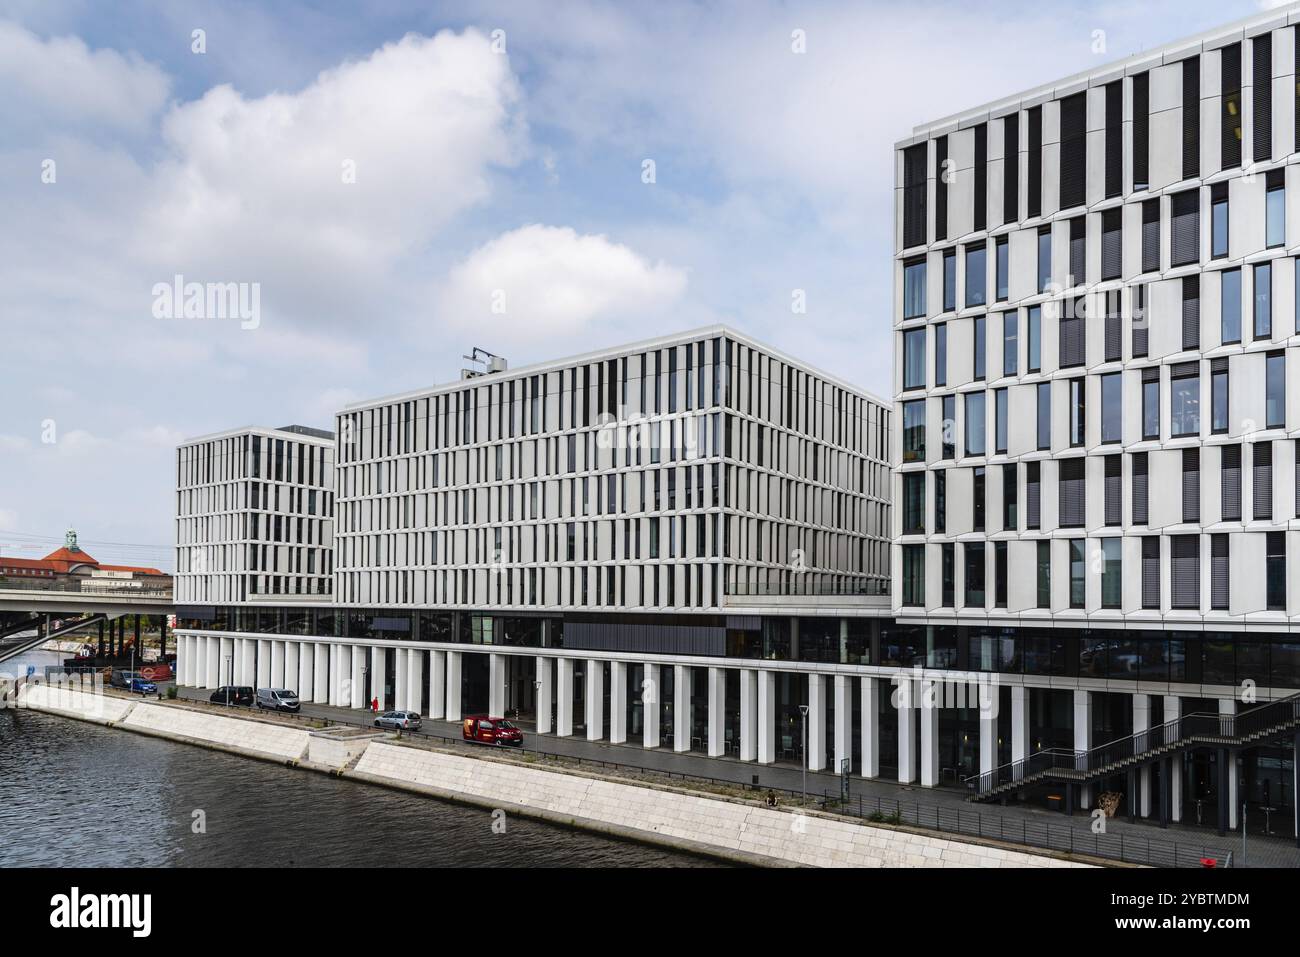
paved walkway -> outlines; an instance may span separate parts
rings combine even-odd
[[[898,813],[904,822],[948,832],[956,832],[1063,850],[1073,850],[1132,862],[1195,867],[1202,857],[1217,857],[1221,863],[1231,852],[1234,866],[1243,865],[1240,833],[1220,837],[1213,829],[1177,824],[1165,829],[1147,822],[1134,823],[1121,816],[1105,820],[1106,834],[1093,835],[1091,817],[1081,812],[1073,816],[1021,804],[1003,806],[968,803],[963,790],[948,787],[924,788],[853,776],[849,780],[850,799],[844,810],[865,815]],[[667,749],[647,749],[638,745],[527,733],[524,746],[531,751],[678,777],[695,778],[782,791],[782,803],[799,802],[804,774],[798,764],[759,765],[732,757],[712,758],[698,752],[677,753]],[[1246,865],[1258,867],[1300,867],[1300,850],[1291,839],[1251,835],[1247,839]],[[304,703],[301,715],[346,724],[369,725],[372,719],[366,711]],[[839,799],[841,783],[839,776],[820,772],[806,773],[808,797]],[[460,723],[425,719],[419,735],[461,742]],[[181,698],[207,701],[211,691],[180,688]],[[523,719],[519,723],[527,732],[532,724]]]

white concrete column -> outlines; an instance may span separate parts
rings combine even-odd
[[[811,673],[807,676],[808,682],[808,711],[806,732],[808,753],[807,766],[809,770],[816,771],[824,770],[826,766],[826,700],[825,679],[824,675]]]
[[[1151,729],[1151,696],[1146,694],[1133,694],[1132,698],[1133,714],[1132,720],[1133,732],[1136,735]],[[1151,767],[1147,765],[1137,769],[1136,775],[1138,792],[1137,799],[1137,811],[1143,818],[1151,814]],[[1135,796],[1129,795],[1129,802],[1133,801]],[[1151,742],[1147,741],[1147,748],[1151,747]]]
[[[918,683],[907,677],[901,676],[897,679],[898,723],[898,783],[910,784],[916,782],[918,775],[915,758],[916,746],[916,706],[919,694]]]
[[[775,672],[760,670],[757,673],[757,732],[756,736],[757,746],[757,760],[759,764],[772,764],[775,760],[776,745],[775,736]]]
[[[489,691],[488,710],[491,717],[503,717],[506,709],[506,657],[498,653],[489,653]]]
[[[256,686],[262,688],[271,686],[272,664],[271,640],[266,639],[257,639]]]
[[[708,700],[707,755],[715,757],[722,756],[725,752],[724,730],[726,681],[726,670],[719,667],[709,667],[707,680]]]
[[[294,641],[285,641],[284,673],[284,687],[289,690],[299,690],[299,674],[300,642]]]
[[[571,736],[573,732],[573,723],[572,716],[574,692],[573,687],[573,660],[568,658],[557,658],[556,663],[557,668],[556,691],[557,698],[556,703],[556,735],[561,736]]]
[[[340,690],[339,664],[340,660],[340,646],[331,642],[327,647],[327,679],[324,686],[326,691],[326,703],[331,706],[338,706]]]
[[[333,644],[316,642],[314,654],[313,703],[329,704],[330,688],[330,666],[333,656]]]
[[[852,765],[852,678],[847,675],[835,675],[833,680],[834,692],[834,763],[831,770],[837,774],[841,773],[847,762],[850,769]]]
[[[395,649],[394,662],[394,700],[390,706],[398,710],[412,710],[408,704],[408,695],[407,658],[406,649],[400,647]]]
[[[923,679],[921,697],[917,711],[920,723],[920,773],[922,787],[936,787],[939,783],[938,722],[940,709],[942,702],[940,697],[942,689],[937,686],[934,679]]]
[[[643,712],[643,746],[647,748],[657,748],[660,743],[660,718],[662,703],[662,691],[659,664],[645,664],[643,671],[643,684],[641,689]]]
[[[221,675],[220,640],[214,637],[208,639],[207,672],[207,680],[205,687],[214,690],[220,686]]]
[[[674,716],[673,747],[675,752],[685,752],[691,749],[691,688],[692,669],[685,665],[674,665]]]
[[[407,708],[418,713],[422,712],[423,706],[424,661],[422,649],[410,648],[405,651],[408,657],[407,678]]]
[[[299,644],[298,679],[298,692],[300,701],[311,701],[314,693],[314,657],[315,645],[311,642],[303,642]]]
[[[349,697],[351,707],[357,709],[365,709],[369,707],[370,703],[366,695],[365,669],[366,665],[366,647],[358,645],[351,647],[350,674],[348,675],[350,694],[340,703],[347,707]],[[381,698],[381,710],[384,708]]]
[[[202,636],[194,636],[194,662],[192,668],[194,676],[191,685],[196,688],[206,687],[206,638]]]
[[[758,672],[753,669],[742,669],[740,675],[740,705],[741,711],[739,752],[741,761],[752,761],[757,759],[757,740],[756,736],[757,724],[756,716],[758,691]]]
[[[276,688],[283,688],[285,679],[285,642],[281,640],[272,640],[271,645],[271,669],[270,684]]]
[[[236,663],[235,652],[235,640],[229,637],[221,637],[220,642],[220,650],[218,666],[218,687],[234,684],[234,668]]]
[[[1228,822],[1230,830],[1238,827],[1239,809],[1238,764],[1235,753],[1230,749],[1225,749],[1228,765]],[[1234,715],[1237,710],[1237,702],[1235,698],[1218,699],[1220,715]]]
[[[552,732],[551,719],[553,696],[553,671],[550,657],[538,655],[536,659],[536,724],[538,733],[548,734]]]
[[[1075,688],[1073,694],[1074,751],[1085,752],[1092,748],[1091,692],[1085,689]],[[1083,810],[1089,810],[1091,806],[1091,785],[1084,784],[1079,787],[1079,807]]]
[[[626,743],[627,737],[627,663],[623,661],[610,661],[610,698],[609,739],[611,743],[619,744]]]
[[[431,650],[429,658],[429,718],[436,720],[443,720],[446,714],[446,652],[438,650]]]
[[[1012,761],[1017,762],[1025,760],[1030,755],[1031,737],[1030,713],[1029,703],[1030,689],[1022,685],[1013,685],[1011,689],[1012,713],[1011,717],[1012,733]]]
[[[240,640],[241,650],[241,671],[240,685],[253,686],[256,682],[257,652],[257,643],[255,639],[247,638]]]
[[[587,740],[595,741],[603,738],[604,684],[605,665],[603,661],[593,659],[585,662],[585,695],[584,702],[586,734]]]
[[[1181,821],[1182,813],[1182,759],[1175,754],[1171,760],[1174,772],[1169,783],[1171,805],[1170,820],[1176,823]],[[1181,718],[1181,704],[1179,696],[1163,696],[1163,706],[1162,723],[1167,723]]]
[[[183,686],[192,687],[194,683],[193,673],[194,653],[193,636],[180,635],[177,642],[177,661],[178,683]]]
[[[370,649],[370,700],[378,698],[378,709],[381,713],[393,707],[386,694],[387,662],[386,648],[375,646]]]
[[[446,720],[453,721],[460,721],[463,716],[462,711],[462,652],[454,651],[447,651],[445,667],[446,677],[446,690],[444,702]]]
[[[999,766],[998,757],[998,712],[1000,704],[1000,688],[996,683],[979,686],[982,692],[986,687],[991,694],[986,700],[982,695],[979,704],[979,764],[981,775],[990,774]]]
[[[875,778],[879,776],[879,694],[880,684],[879,679],[873,676],[862,676],[861,681],[861,776],[868,778]]]

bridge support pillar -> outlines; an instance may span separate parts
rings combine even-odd
[[[159,654],[160,660],[166,657],[167,635],[167,615],[158,615],[159,629]]]
[[[1159,776],[1159,820],[1161,828],[1168,828],[1170,820],[1172,763],[1169,758],[1160,759]]]
[[[98,656],[102,658],[105,654],[105,619],[100,619],[98,623]]]

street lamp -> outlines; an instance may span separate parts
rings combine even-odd
[[[229,708],[230,702],[231,685],[233,684],[233,655],[225,655],[225,660],[227,664],[227,671],[228,681],[226,685],[226,704]]]
[[[801,718],[801,736],[803,745],[802,750],[802,786],[801,807],[806,805],[807,748],[807,716],[809,712],[809,707],[806,703],[799,706]]]

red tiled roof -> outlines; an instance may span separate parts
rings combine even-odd
[[[145,575],[166,576],[166,573],[155,568],[132,566],[106,565],[97,565],[99,569],[105,571],[130,572]]]
[[[63,547],[41,559],[12,558],[0,556],[0,568],[44,570],[65,574],[70,573],[73,567],[86,566],[102,571],[123,572],[145,575],[166,577],[166,573],[151,567],[116,565],[102,565],[85,552],[75,552]]]

